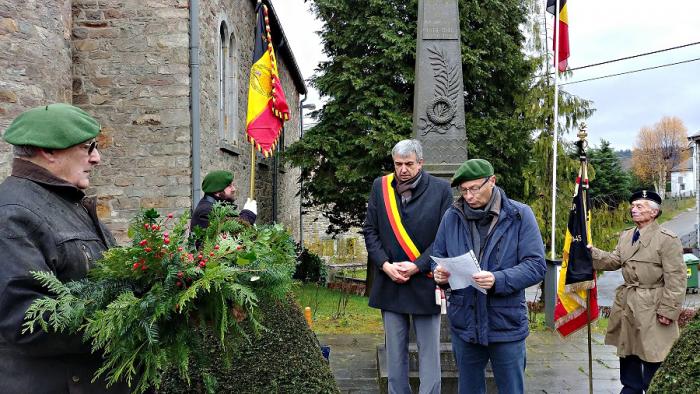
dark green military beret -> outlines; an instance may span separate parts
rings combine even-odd
[[[210,172],[206,175],[202,183],[202,188],[205,193],[214,193],[219,192],[223,190],[231,184],[233,180],[233,175],[231,172],[223,170],[218,170]]]
[[[50,149],[65,149],[96,137],[101,129],[100,125],[95,119],[79,108],[68,104],[58,103],[34,108],[24,112],[15,118],[3,135],[3,139],[11,145],[25,145]]]
[[[462,164],[452,177],[451,186],[454,187],[464,182],[487,177],[494,175],[494,170],[491,164],[487,160],[481,159],[470,159]]]

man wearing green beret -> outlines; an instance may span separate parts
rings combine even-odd
[[[231,172],[223,170],[211,171],[206,175],[202,183],[202,189],[205,194],[196,207],[192,214],[191,227],[207,228],[209,224],[209,215],[215,203],[234,204],[236,189],[233,180],[234,176]],[[248,198],[242,210],[239,215],[240,219],[250,224],[254,224],[257,216],[257,202]]]
[[[3,393],[128,393],[126,383],[118,383],[107,389],[104,379],[91,383],[95,372],[101,365],[101,355],[91,354],[90,345],[83,343],[81,336],[49,332],[37,329],[32,333],[22,333],[25,311],[34,300],[52,295],[49,291],[32,277],[30,271],[51,271],[63,282],[83,278],[91,266],[108,247],[115,245],[114,238],[97,218],[95,199],[86,197],[84,191],[89,185],[91,172],[101,159],[96,140],[100,127],[98,122],[79,108],[66,104],[51,104],[29,110],[19,115],[4,132],[3,139],[14,147],[14,157],[11,174],[0,186],[0,278],[0,380]]]
[[[436,232],[443,214],[451,204],[452,194],[447,182],[427,173],[422,169],[423,153],[420,141],[411,139],[399,141],[391,151],[395,172],[375,179],[370,193],[363,231],[370,266],[374,271],[375,278],[370,292],[369,305],[381,310],[384,324],[386,348],[386,365],[388,377],[388,392],[410,394],[408,345],[410,326],[413,325],[418,346],[420,389],[421,394],[441,393],[440,340],[440,320],[441,304],[440,297],[435,298],[436,286],[432,278],[430,257]]]
[[[544,246],[534,214],[529,206],[508,198],[503,190],[496,186],[496,178],[492,165],[484,159],[472,159],[465,162],[454,175],[451,183],[461,195],[446,212],[438,230],[433,248],[433,255],[437,257],[457,257],[472,251],[481,269],[470,278],[475,285],[450,291],[447,314],[450,322],[453,349],[459,373],[459,393],[485,393],[485,366],[490,359],[498,391],[502,393],[524,393],[525,339],[529,333],[525,289],[542,281],[545,273]],[[450,273],[446,268],[433,263],[435,282],[446,287]]]

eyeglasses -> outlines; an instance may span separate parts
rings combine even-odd
[[[98,145],[96,140],[94,140],[89,143],[84,144],[83,147],[87,149],[88,156],[92,154],[94,150],[98,148]]]
[[[462,195],[466,195],[470,193],[473,195],[477,194],[482,188],[488,182],[491,177],[489,176],[485,178],[483,182],[480,186],[476,187],[465,188],[459,187],[459,191]]]

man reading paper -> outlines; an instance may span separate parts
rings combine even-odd
[[[496,186],[496,179],[492,165],[484,159],[472,159],[465,162],[452,177],[452,186],[458,188],[461,195],[446,212],[439,227],[433,247],[433,255],[437,257],[456,257],[473,250],[482,271],[472,274],[472,280],[487,293],[478,292],[473,286],[452,290],[448,300],[448,310],[453,348],[459,374],[459,393],[485,393],[485,365],[490,358],[499,393],[524,393],[525,340],[529,332],[524,289],[543,280],[545,272],[544,245],[531,207],[508,198],[503,190]],[[448,283],[450,271],[434,263],[435,282],[442,285]]]

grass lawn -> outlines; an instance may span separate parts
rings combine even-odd
[[[367,297],[348,295],[313,284],[297,283],[294,289],[295,297],[302,308],[309,306],[312,310],[313,329],[317,334],[374,334],[383,332],[383,326],[380,311],[369,307]],[[543,312],[530,314],[530,329],[534,331],[545,331],[549,330],[545,325]],[[593,333],[604,334],[607,328],[608,319],[602,317],[592,324]],[[345,307],[342,306],[346,300]]]
[[[312,310],[313,330],[320,334],[341,334],[345,333],[364,334],[383,333],[383,327],[380,310],[368,307],[368,297],[349,295],[312,284],[305,284],[299,283],[294,289],[295,297],[302,308],[309,306]]]

